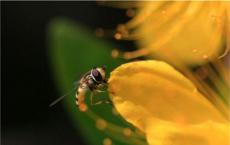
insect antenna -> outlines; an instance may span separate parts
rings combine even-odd
[[[65,97],[69,95],[74,91],[76,91],[77,88],[75,86],[74,88],[64,95],[58,98],[52,102],[49,106],[50,107],[54,106],[56,104],[60,101]]]

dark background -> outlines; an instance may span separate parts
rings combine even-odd
[[[82,137],[81,133],[73,127],[70,120],[61,103],[50,109],[48,105],[56,98],[61,95],[56,88],[55,82],[52,76],[52,71],[50,68],[49,58],[46,38],[49,22],[56,17],[62,16],[76,21],[86,26],[92,30],[98,27],[109,28],[115,28],[118,23],[126,22],[128,18],[125,15],[125,10],[118,9],[99,5],[95,2],[1,2],[1,31],[2,52],[1,56],[2,72],[2,88],[1,109],[2,113],[1,128],[2,145],[67,145],[84,145],[86,144]],[[124,42],[119,43],[128,49],[131,44]],[[111,37],[108,41],[114,41]]]

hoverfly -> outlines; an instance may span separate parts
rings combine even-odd
[[[79,84],[78,87],[73,89],[70,93],[75,90],[76,92],[75,96],[76,98],[76,102],[75,102],[77,106],[85,105],[85,101],[84,103],[86,93],[89,89],[92,92],[90,97],[91,105],[101,104],[103,101],[103,100],[95,102],[94,104],[93,99],[93,97],[96,93],[101,92],[103,92],[102,89],[103,88],[107,86],[107,81],[105,75],[105,66],[101,66],[103,67],[95,67],[93,68],[82,76],[78,84]],[[63,96],[62,96],[56,100],[52,103],[49,105],[52,106],[54,105],[62,99],[67,95],[69,95],[69,93]],[[105,103],[109,103],[109,101],[105,101]]]

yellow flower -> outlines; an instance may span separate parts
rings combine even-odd
[[[147,140],[150,145],[229,145],[229,114],[220,112],[209,100],[200,93],[192,82],[168,64],[164,62],[150,60],[148,61],[140,61],[123,64],[112,72],[109,81],[109,92],[116,109],[125,119],[145,133]]]
[[[227,54],[230,47],[230,3],[222,1],[150,1],[146,2],[140,1],[136,2],[109,2],[108,5],[127,9],[127,15],[134,18],[124,24],[119,24],[114,35],[117,40],[133,40],[137,42],[138,50],[131,52],[125,52],[122,57],[129,59],[145,56],[144,58],[157,59],[162,61],[145,61],[133,62],[120,66],[112,72],[109,81],[109,91],[113,102],[117,110],[126,120],[145,133],[147,140],[150,145],[230,145],[229,106],[229,71],[225,63]],[[119,52],[115,50],[111,52],[113,57],[119,56]],[[180,71],[178,71],[168,64],[175,66]]]
[[[153,58],[158,58],[166,61],[172,64],[177,65],[185,64],[186,65],[202,64],[215,58],[224,56],[229,49],[230,21],[229,11],[230,7],[230,2],[214,1],[184,1],[186,2],[153,1],[147,2],[118,3],[118,7],[131,8],[127,12],[134,9],[136,10],[136,15],[128,22],[126,24],[118,25],[115,37],[117,39],[132,40],[137,40],[139,50],[137,51],[125,53],[124,57],[128,59],[144,55]],[[111,5],[115,5],[113,2]]]

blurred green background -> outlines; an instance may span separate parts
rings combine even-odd
[[[95,2],[1,2],[2,12],[2,61],[3,73],[2,81],[4,85],[2,89],[2,143],[9,145],[34,145],[47,144],[64,145],[62,144],[74,145],[78,144],[85,145],[102,145],[105,138],[110,138],[113,144],[121,145],[130,144],[145,144],[143,136],[135,132],[136,130],[119,116],[113,114],[112,104],[105,104],[94,106],[89,106],[90,113],[82,113],[76,108],[74,93],[68,96],[61,102],[50,108],[48,106],[53,100],[66,93],[74,87],[74,82],[81,78],[80,76],[95,66],[107,65],[107,78],[112,70],[119,65],[125,62],[123,59],[113,59],[111,56],[111,50],[115,48],[122,50],[132,50],[136,48],[133,42],[121,41],[116,41],[110,36],[102,38],[97,38],[94,33],[96,28],[100,27],[109,30],[114,30],[117,24],[127,21],[129,19],[125,14],[125,10],[108,7],[99,5]],[[98,118],[106,121],[108,125],[105,129],[99,130],[96,126]],[[133,132],[131,137],[126,137],[123,132],[128,126]],[[106,91],[95,96],[96,99],[109,97]]]

